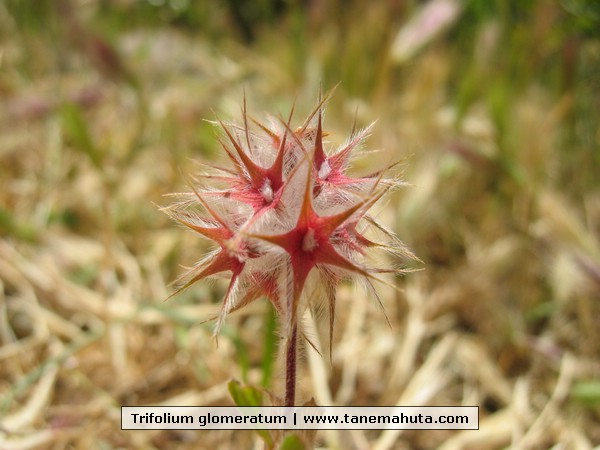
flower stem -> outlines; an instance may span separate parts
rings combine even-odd
[[[290,335],[287,342],[286,353],[286,379],[285,406],[287,407],[294,406],[295,401],[296,379],[296,368],[297,346],[297,325],[294,324]]]

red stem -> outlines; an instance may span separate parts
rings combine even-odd
[[[285,404],[286,407],[294,406],[295,401],[296,379],[296,368],[297,346],[297,325],[294,324],[287,343],[286,352],[286,381]]]

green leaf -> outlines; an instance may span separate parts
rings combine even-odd
[[[286,436],[278,450],[307,450],[302,439],[295,434],[291,434]]]
[[[249,385],[243,385],[236,380],[233,380],[228,383],[228,389],[236,405],[242,407],[258,407],[262,406],[262,391],[259,389]],[[263,440],[267,449],[273,449],[273,440],[268,430],[260,429],[255,430]]]
[[[262,393],[260,389],[247,385],[243,385],[236,380],[233,380],[228,383],[228,389],[236,405],[242,407],[255,407],[262,406]]]

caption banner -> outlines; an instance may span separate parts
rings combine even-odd
[[[195,429],[218,430],[264,429],[277,430],[308,429],[367,430],[396,429],[400,430],[427,429],[475,430],[479,428],[479,408],[475,406],[447,407],[326,407],[322,406],[308,407],[160,407],[131,407],[123,406],[121,410],[121,429],[137,430]]]

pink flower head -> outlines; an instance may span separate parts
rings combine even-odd
[[[363,176],[350,175],[349,170],[354,154],[368,135],[372,126],[352,134],[346,143],[334,151],[326,151],[322,123],[326,95],[299,128],[291,130],[292,111],[287,121],[274,121],[268,126],[252,120],[255,127],[250,127],[244,101],[242,126],[217,121],[224,133],[221,145],[230,163],[227,167],[209,165],[202,184],[193,188],[191,193],[178,194],[182,201],[164,209],[172,218],[216,244],[216,249],[207,255],[180,278],[183,283],[173,295],[202,279],[229,273],[231,280],[225,295],[215,329],[216,335],[228,314],[263,296],[268,298],[281,318],[286,334],[296,327],[303,309],[315,296],[306,294],[308,281],[314,273],[319,277],[315,284],[327,303],[332,334],[336,300],[336,285],[345,278],[361,277],[370,289],[377,273],[387,272],[400,273],[402,269],[378,267],[372,263],[371,252],[380,249],[404,259],[417,259],[392,233],[369,214],[370,208],[395,187],[403,185],[398,179],[385,177],[388,168]],[[380,236],[376,241],[372,234]]]

